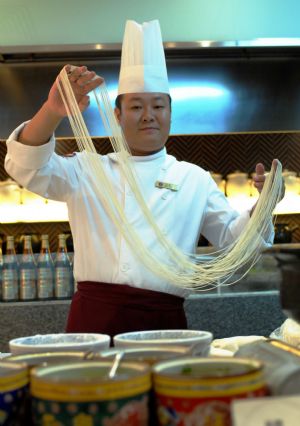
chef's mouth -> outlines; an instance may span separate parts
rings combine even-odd
[[[141,128],[140,131],[145,131],[154,130],[158,130],[158,128],[152,127],[144,127],[146,128]]]

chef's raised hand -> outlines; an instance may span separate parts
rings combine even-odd
[[[66,65],[64,69],[66,70],[70,82],[77,102],[81,112],[85,110],[89,106],[90,100],[88,93],[95,89],[97,87],[104,81],[102,77],[98,76],[94,71],[89,71],[86,66],[74,67],[76,66]],[[58,87],[58,80],[61,76],[59,75],[50,90],[47,102],[48,106],[50,112],[62,118],[67,115]]]
[[[67,114],[65,107],[58,88],[58,76],[51,88],[48,97],[46,101],[29,122],[22,129],[18,136],[18,141],[24,144],[35,146],[42,145],[48,142],[53,133],[61,121]],[[89,71],[86,66],[74,67],[68,64],[65,68],[72,86],[75,96],[77,102],[81,111],[85,110],[89,104],[89,98],[88,93],[103,82],[103,78],[99,77],[93,71]]]

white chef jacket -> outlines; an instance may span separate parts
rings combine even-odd
[[[31,191],[47,198],[67,203],[70,224],[74,245],[74,275],[77,282],[90,281],[123,284],[155,291],[161,291],[183,297],[188,294],[187,290],[179,288],[157,276],[146,268],[130,248],[108,215],[100,196],[95,191],[96,179],[88,171],[83,161],[83,153],[77,153],[71,157],[58,156],[55,152],[55,140],[54,135],[47,144],[36,147],[21,144],[17,140],[24,123],[12,133],[7,142],[7,154],[5,160],[5,169],[17,182]],[[220,191],[209,173],[196,165],[182,161],[178,161],[172,156],[167,154],[165,148],[153,155],[133,157],[135,168],[145,200],[156,222],[164,234],[185,253],[195,253],[200,233],[210,241],[215,247],[222,248],[233,242],[244,228],[250,218],[249,211],[240,214],[231,208],[224,194]],[[141,213],[134,196],[125,180],[121,177],[117,158],[114,153],[101,157],[106,172],[114,186],[117,196],[129,221],[134,227],[149,250],[159,258],[167,257]],[[177,185],[178,191],[155,187],[156,181]]]

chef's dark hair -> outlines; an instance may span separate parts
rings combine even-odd
[[[124,95],[121,94],[120,96],[119,94],[115,100],[115,107],[119,109],[121,112],[121,107],[122,99]],[[170,111],[171,109],[172,100],[170,95],[167,95],[169,99]]]

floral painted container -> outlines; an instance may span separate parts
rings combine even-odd
[[[150,368],[144,363],[121,363],[114,377],[109,379],[109,373],[113,362],[102,361],[92,362],[76,363],[44,367],[39,367],[31,369],[31,385],[33,424],[41,426],[51,425],[62,426],[148,426],[149,411],[148,407],[149,393],[151,386],[151,375]]]
[[[231,403],[233,399],[266,396],[268,392],[263,373],[263,366],[259,361],[247,359],[238,359],[215,357],[217,358],[183,358],[167,362],[158,363],[153,368],[153,377],[157,417],[159,426],[173,425],[180,426],[196,425],[215,426],[231,426]]]
[[[21,418],[24,401],[28,387],[29,378],[26,365],[20,364],[11,364],[4,361],[0,363],[0,426],[9,426],[15,424],[21,424],[23,423],[18,423]]]

